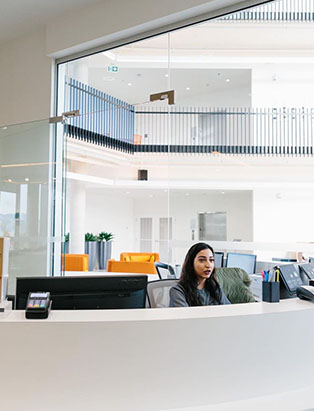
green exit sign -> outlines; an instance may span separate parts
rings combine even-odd
[[[110,72],[118,72],[119,70],[118,66],[112,65],[111,66],[107,66],[107,71]]]

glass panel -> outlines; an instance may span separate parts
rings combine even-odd
[[[10,238],[8,294],[15,294],[15,277],[26,276],[41,276],[50,275],[52,269],[50,257],[51,253],[50,229],[53,201],[54,196],[52,182],[54,163],[49,157],[52,150],[51,141],[53,141],[53,126],[49,124],[48,120],[0,127],[0,237]]]
[[[168,34],[151,39],[118,48],[63,65],[59,71],[60,94],[59,95],[59,112],[80,109],[80,117],[68,121],[67,130],[67,149],[66,215],[65,234],[69,233],[68,253],[75,254],[90,253],[84,242],[86,232],[98,237],[101,232],[113,233],[112,247],[105,259],[112,258],[119,261],[121,252],[160,252],[167,257],[168,237],[160,239],[159,218],[168,218],[168,184],[167,171],[163,173],[161,186],[155,185],[151,181],[159,178],[155,171],[160,159],[158,153],[150,158],[146,154],[158,136],[163,135],[158,144],[167,145],[167,105],[165,101],[150,102],[150,95],[168,90],[169,83],[168,64]],[[90,271],[106,268],[106,262],[96,259],[94,266],[90,266]],[[154,129],[154,124],[162,124],[163,130]]]
[[[174,266],[181,265],[189,247],[196,241],[210,241],[216,250],[226,251],[253,252],[266,259],[295,255],[300,251],[313,256],[312,235],[314,228],[311,217],[314,201],[311,184],[314,126],[313,60],[310,52],[313,48],[310,25],[299,26],[305,15],[311,16],[309,10],[289,8],[290,3],[281,1],[243,12],[107,51],[60,67],[60,91],[59,106],[63,111],[80,108],[81,115],[77,122],[69,122],[67,165],[68,169],[67,230],[70,234],[70,252],[84,253],[84,233],[113,232],[115,236],[111,256],[118,260],[121,251],[143,251],[148,244],[141,243],[141,223],[147,219],[152,222],[148,248],[159,253],[161,260]],[[213,225],[209,236],[201,237],[199,215],[220,216],[227,215]],[[167,100],[149,101],[152,94],[174,89],[175,104],[169,106]],[[285,31],[277,30],[281,20],[296,22]]]

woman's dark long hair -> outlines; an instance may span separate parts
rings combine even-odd
[[[197,293],[198,279],[195,273],[194,268],[194,260],[197,254],[201,251],[205,249],[211,250],[214,257],[214,251],[212,247],[205,243],[201,242],[193,245],[188,251],[184,262],[182,267],[182,271],[179,283],[182,285],[185,291],[187,301],[190,306],[198,306],[202,305],[199,294]],[[215,299],[220,305],[221,301],[221,290],[216,276],[216,272],[215,267],[209,278],[205,282],[204,288],[210,293],[211,297]]]

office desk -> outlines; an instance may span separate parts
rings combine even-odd
[[[25,320],[23,311],[7,312],[0,316],[1,383],[0,388],[1,407],[13,411],[32,410],[41,403],[46,411],[104,411],[141,411],[181,409],[186,406],[189,410],[223,409],[224,403],[233,405],[245,402],[254,403],[254,398],[269,398],[278,396],[286,401],[292,391],[313,392],[308,387],[314,386],[313,364],[314,360],[314,305],[297,299],[289,299],[276,304],[260,303],[208,307],[103,311],[52,311],[48,320]],[[292,409],[288,407],[280,408],[281,402],[276,400],[274,409]],[[308,404],[312,399],[308,393]]]

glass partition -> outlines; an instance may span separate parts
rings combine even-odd
[[[312,47],[309,22],[301,18],[309,15],[304,3],[297,14],[289,2],[280,0],[245,13],[238,13],[116,48],[62,65],[59,69],[59,106],[62,111],[80,109],[81,116],[68,124],[67,165],[68,170],[66,228],[64,233],[69,233],[69,253],[83,253],[94,245],[84,245],[84,240],[103,232],[114,233],[109,256],[119,261],[121,251],[158,252],[162,262],[171,264],[179,272],[188,248],[196,241],[210,242],[216,251],[234,251],[257,254],[259,260],[307,258],[314,255],[312,238],[313,226],[311,212],[314,205],[313,184],[314,104]],[[166,97],[169,90],[174,90],[174,105]],[[96,263],[90,268],[105,270],[105,265]],[[279,30],[284,24],[286,31]]]
[[[55,241],[54,234],[54,212],[56,180],[54,176],[56,165],[52,156],[54,152],[54,125],[49,124],[49,120],[43,120],[34,122],[0,127],[0,236],[10,239],[8,272],[9,276],[8,285],[8,294],[15,294],[15,277],[26,276],[39,276],[52,275],[54,262],[50,259],[54,251],[53,246]],[[7,279],[3,281],[5,288]]]

